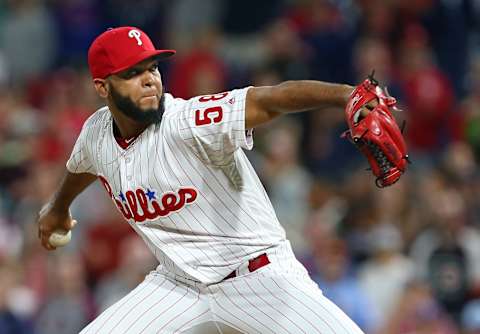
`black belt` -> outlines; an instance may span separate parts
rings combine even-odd
[[[249,260],[248,268],[249,272],[253,272],[264,266],[269,264],[271,262],[270,261],[266,253],[264,253],[260,255],[253,259]],[[236,270],[234,270],[227,276],[223,279],[225,280],[233,278],[237,276]]]

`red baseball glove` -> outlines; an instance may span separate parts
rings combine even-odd
[[[345,111],[346,118],[349,129],[341,135],[350,140],[367,158],[373,173],[376,177],[376,185],[381,188],[391,185],[400,179],[401,175],[404,173],[409,162],[406,145],[401,131],[391,111],[396,109],[396,99],[388,95],[378,84],[372,74],[361,84],[356,87],[352,93],[346,106]]]

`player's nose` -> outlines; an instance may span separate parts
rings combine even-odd
[[[150,87],[154,85],[155,81],[155,75],[149,71],[144,71],[142,75],[142,82],[143,86]]]

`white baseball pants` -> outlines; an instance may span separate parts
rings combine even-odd
[[[182,279],[181,281],[164,272],[157,270],[149,274],[142,283],[127,295],[106,310],[83,330],[80,334],[105,334],[176,333],[201,334],[226,333],[311,334],[315,333],[328,334],[364,334],[348,316],[322,294],[321,290],[309,277],[305,269],[295,258],[289,247],[280,246],[266,252],[271,263],[253,272],[239,272],[238,276],[215,284],[207,285]]]

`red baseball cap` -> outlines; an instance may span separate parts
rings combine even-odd
[[[105,78],[111,74],[114,74],[124,70],[150,57],[156,56],[161,59],[169,57],[175,54],[176,50],[157,50],[150,39],[147,34],[138,28],[126,26],[110,29],[99,35],[92,43],[88,51],[88,62],[91,74],[93,78]]]

